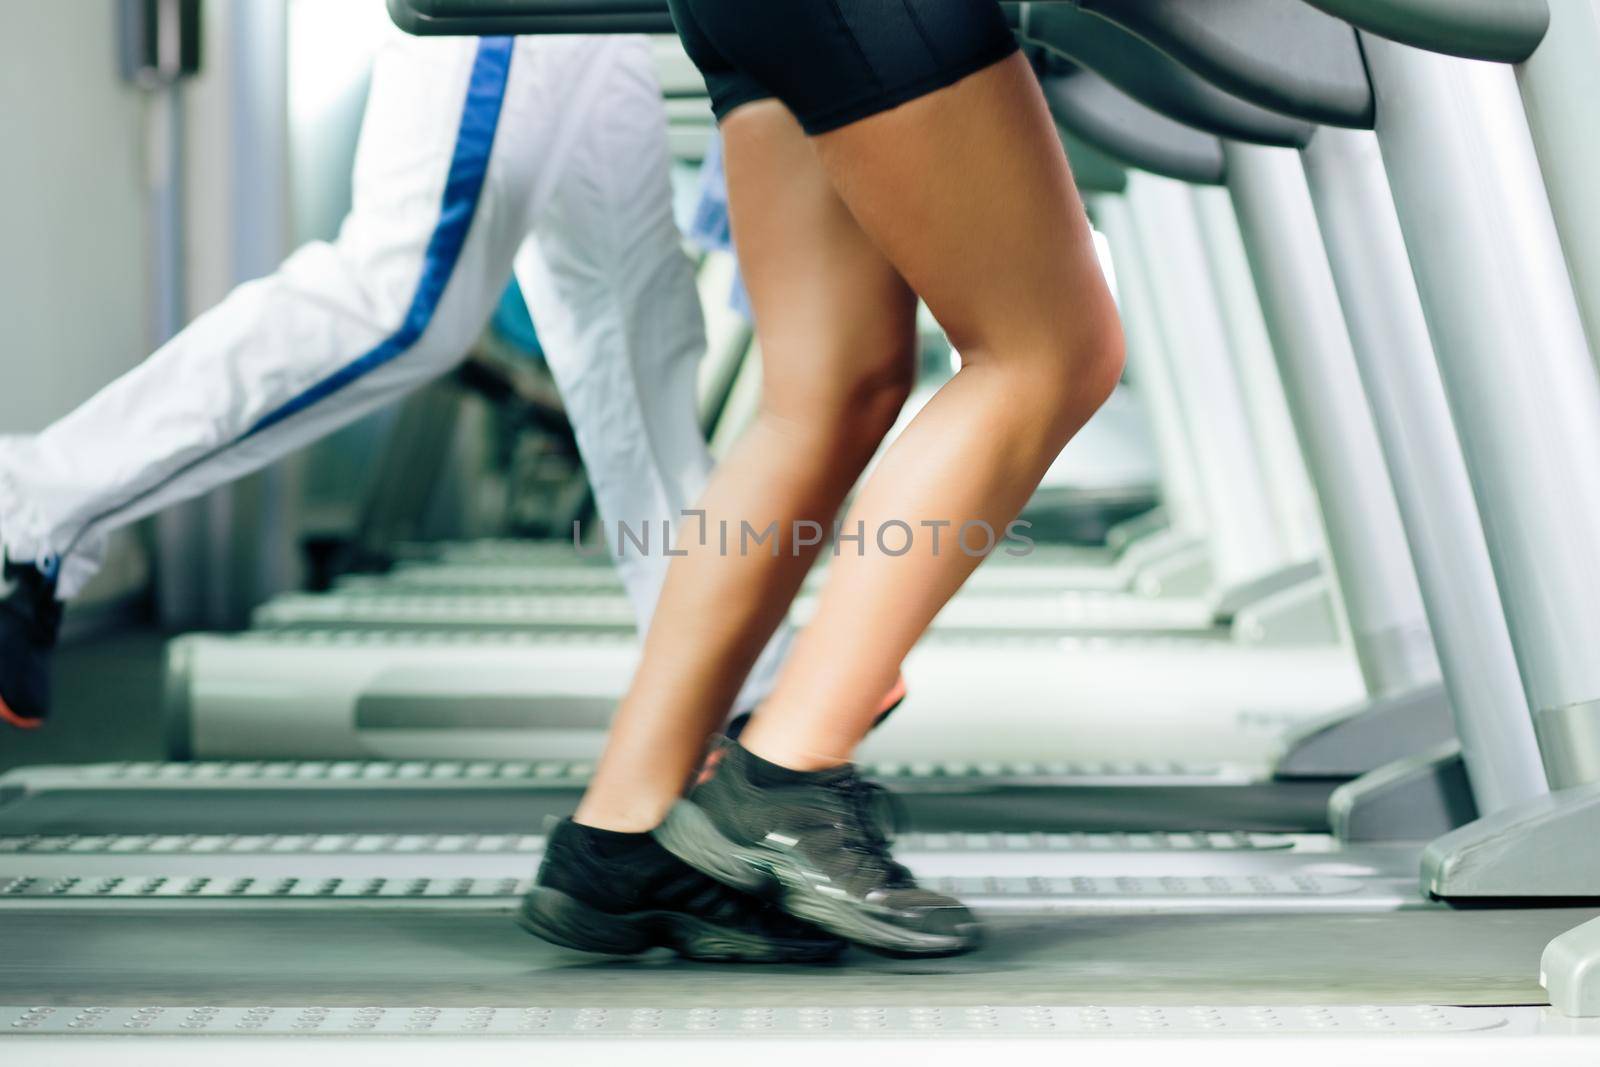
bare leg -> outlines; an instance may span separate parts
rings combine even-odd
[[[702,548],[693,520],[679,533],[688,556],[673,560],[644,648],[641,665],[618,711],[604,754],[575,818],[588,826],[640,832],[655,827],[703,755],[705,739],[726,713],[747,671],[784,615],[818,548],[796,548],[789,535],[797,519],[830,526],[845,496],[891,426],[909,390],[913,371],[915,300],[908,286],[851,217],[788,110],[767,100],[737,110],[724,123],[735,238],[755,310],[763,357],[764,386],[761,413],[736,450],[718,467],[701,501],[710,535]],[[782,543],[740,546],[741,523],[757,533],[776,523]],[[866,701],[875,707],[893,680],[891,675]],[[720,553],[718,528],[728,523],[729,552]]]
[[[1094,252],[1089,227],[1037,84],[1023,57],[1015,55],[950,87],[817,138],[817,153],[850,211],[934,313],[963,357],[963,368],[921,412],[889,451],[855,501],[844,527],[866,526],[863,554],[843,553],[833,567],[813,621],[799,639],[774,691],[742,738],[747,749],[775,763],[805,771],[846,761],[874,719],[876,696],[889,686],[905,654],[979,561],[950,543],[964,522],[983,522],[998,533],[1014,518],[1057,453],[1111,392],[1123,366],[1120,326]],[[897,557],[881,552],[872,534],[890,521],[907,522],[918,535],[911,550]],[[949,522],[937,555],[924,522]]]

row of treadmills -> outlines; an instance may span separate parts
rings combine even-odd
[[[631,614],[609,559],[560,544],[489,542],[404,546],[393,570],[263,604],[249,632],[181,637],[169,646],[166,695],[172,762],[29,768],[0,778],[0,1012],[7,1062],[248,1062],[287,1054],[329,1060],[524,1062],[529,1058],[795,1062],[839,1054],[927,1063],[1152,1055],[1177,1041],[1195,1062],[1600,1062],[1600,410],[1600,238],[1593,187],[1600,6],[1586,0],[1083,0],[1006,5],[1039,73],[1113,270],[1130,349],[1130,375],[1160,456],[1161,505],[1089,547],[1055,544],[986,560],[907,661],[908,703],[860,754],[900,801],[899,855],[921,878],[970,902],[992,932],[979,954],[943,961],[895,961],[854,953],[830,968],[730,967],[588,957],[529,939],[509,919],[536,866],[548,820],[572,810],[637,652]],[[666,32],[664,0],[389,0],[398,23],[418,33]],[[661,67],[680,154],[703,151],[709,121],[698,77],[664,37]]]

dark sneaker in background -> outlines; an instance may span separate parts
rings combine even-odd
[[[703,961],[784,963],[821,962],[837,957],[846,947],[842,941],[788,915],[769,902],[738,891],[700,873],[666,851],[650,834],[623,834],[589,828],[566,819],[550,833],[536,884],[523,899],[516,921],[539,938],[580,951],[630,956],[662,946],[686,958]]]
[[[894,861],[875,809],[880,788],[862,779],[851,764],[819,772],[799,772],[776,766],[729,741],[712,775],[676,804],[655,835],[667,849],[697,869],[747,893],[770,895],[789,913],[856,944],[887,955],[912,957],[945,956],[971,951],[981,943],[981,928],[972,913],[957,900],[919,887],[906,868]]]
[[[61,624],[62,605],[55,597],[55,584],[35,567],[5,562],[0,574],[0,720],[18,728],[35,728],[41,724],[50,707],[50,662]]]

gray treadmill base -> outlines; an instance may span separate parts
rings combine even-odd
[[[1359,707],[1343,709],[1294,730],[1287,739],[1283,754],[1273,768],[1277,777],[1355,777],[1455,739],[1451,707],[1441,684],[1402,694],[1373,697]]]
[[[1576,1018],[1600,1018],[1600,919],[1595,919],[1560,936],[1547,946],[1541,958],[1540,979],[1550,996],[1552,1006],[1564,1016]]]
[[[1429,843],[1422,860],[1423,886],[1434,896],[1446,900],[1481,898],[1498,899],[1556,898],[1561,899],[1600,899],[1600,786],[1599,782],[1550,793],[1479,819]]]
[[[160,912],[125,906],[119,908],[17,911],[0,915],[7,964],[0,972],[0,1002],[25,1005],[75,1004],[324,1005],[424,1004],[440,1008],[532,1005],[579,1008],[621,1003],[673,1008],[746,1007],[1098,1004],[1103,1005],[1357,1005],[1419,1003],[1496,1006],[1547,1003],[1536,973],[1537,954],[1552,938],[1597,914],[1592,910],[1457,911],[1441,909],[1362,914],[996,916],[987,921],[986,947],[971,956],[935,961],[892,961],[854,952],[833,967],[720,967],[656,958],[641,966],[558,949],[525,934],[506,915],[480,911],[253,910],[236,912],[195,908]]]
[[[1397,760],[1338,788],[1330,797],[1329,818],[1335,834],[1341,841],[1428,841],[1474,820],[1477,810],[1458,743],[1452,739],[1421,754]]]

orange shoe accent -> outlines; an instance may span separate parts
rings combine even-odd
[[[694,780],[694,785],[703,784],[711,778],[716,768],[725,755],[726,749],[719,745],[712,750],[707,756]]]
[[[37,729],[44,723],[42,719],[24,717],[13,712],[1,697],[0,699],[0,719],[19,729]]]
[[[908,686],[903,674],[899,674],[893,686],[880,703],[876,719],[881,720],[892,712],[904,701],[908,694]]]

